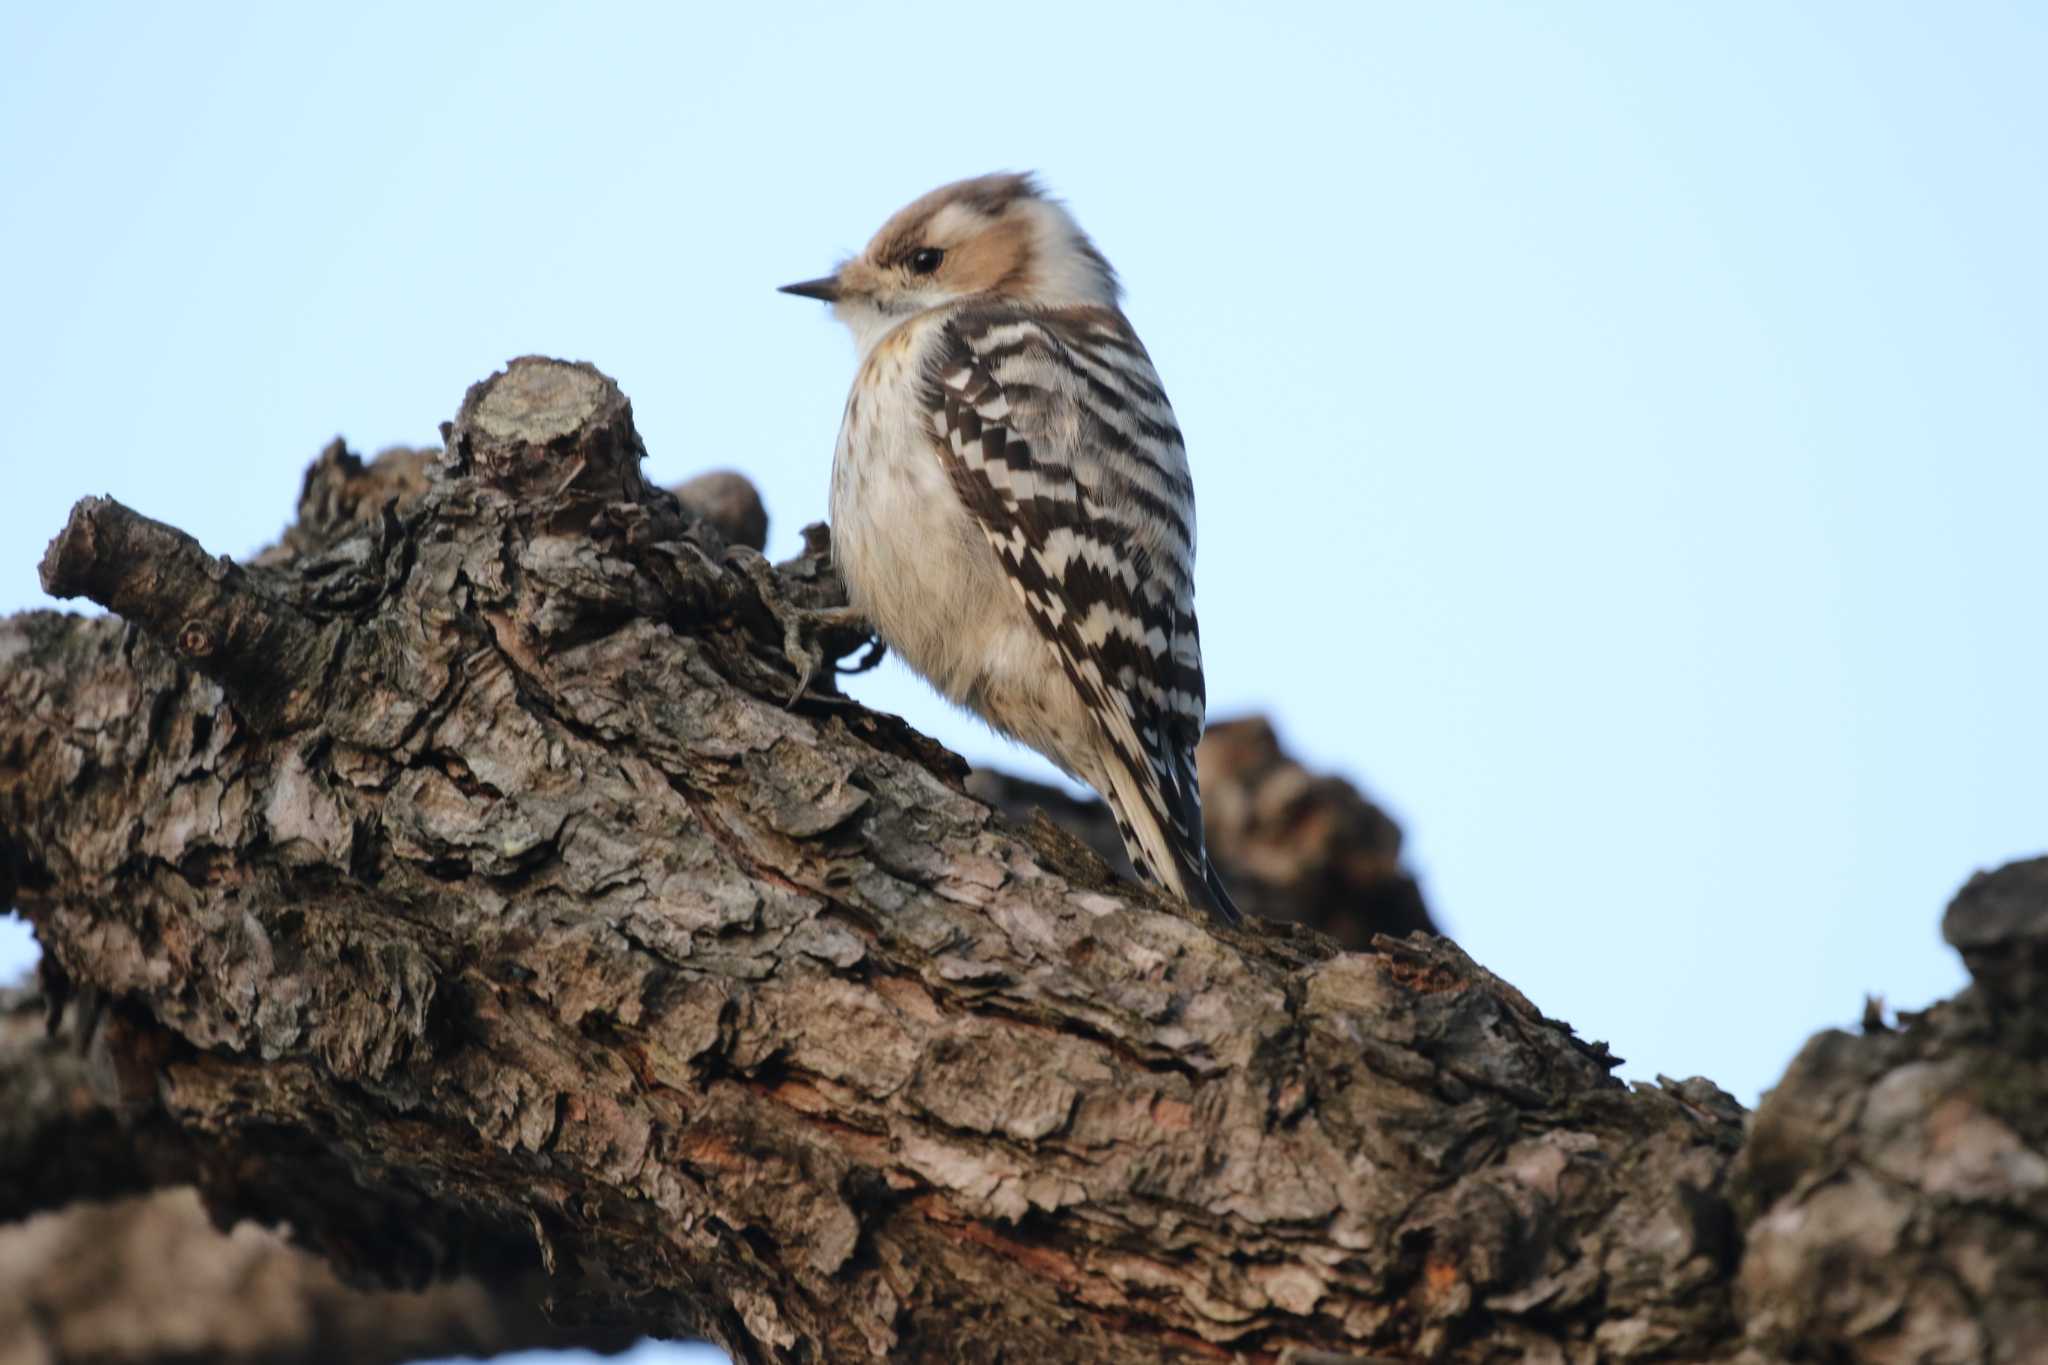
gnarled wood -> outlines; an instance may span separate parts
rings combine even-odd
[[[558,1327],[546,1317],[547,1280],[536,1257],[524,1276],[502,1264],[489,1284],[470,1276],[439,1280],[415,1292],[359,1290],[344,1284],[329,1265],[276,1232],[247,1222],[225,1230],[214,1226],[192,1188],[210,1163],[233,1156],[173,1125],[154,1103],[155,1075],[124,1064],[140,1054],[121,1012],[89,999],[47,1029],[45,1001],[23,991],[0,991],[0,1361],[179,1361],[343,1363],[390,1361],[563,1344],[623,1347],[633,1338]]]
[[[1744,1115],[1705,1081],[1630,1089],[1609,1078],[1612,1062],[1442,939],[1377,937],[1360,953],[1285,924],[1228,934],[1126,882],[1059,828],[1008,824],[964,789],[959,763],[900,723],[848,703],[819,666],[861,642],[805,613],[840,601],[825,542],[774,568],[641,479],[629,405],[596,370],[529,359],[471,391],[442,458],[382,501],[311,498],[334,516],[246,569],[203,574],[176,535],[105,501],[83,506],[52,552],[59,583],[127,604],[133,624],[33,613],[0,626],[0,836],[55,973],[107,996],[124,1021],[114,1066],[147,1081],[134,1104],[210,1153],[199,1180],[214,1212],[288,1219],[295,1235],[357,1280],[413,1285],[460,1270],[503,1284],[544,1266],[558,1318],[600,1330],[711,1336],[743,1359],[1142,1360],[1413,1354],[1465,1360],[1723,1358],[1782,1342],[1780,1326],[1750,1338],[1734,1291],[1745,1235],[1728,1188]],[[186,620],[287,621],[291,646],[267,654],[230,626],[204,657],[179,649]],[[1753,1232],[1814,1186],[1784,1157],[1748,1185]]]

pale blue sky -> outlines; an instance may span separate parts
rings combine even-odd
[[[1365,784],[1401,817],[1436,913],[1477,957],[1628,1059],[1630,1076],[1708,1074],[1751,1103],[1813,1029],[1853,1020],[1866,990],[1915,1007],[1959,984],[1935,921],[1970,871],[2048,846],[2048,373],[2048,10],[2018,5],[1543,5],[1160,7],[1043,4],[1028,7],[492,6],[8,6],[0,22],[0,348],[10,396],[0,408],[0,609],[39,604],[33,565],[75,496],[106,491],[233,554],[268,541],[289,514],[304,463],[337,431],[360,449],[431,440],[470,382],[528,350],[594,360],[627,389],[662,481],[732,463],[761,484],[782,553],[825,507],[826,470],[852,353],[820,308],[772,293],[859,245],[890,210],[938,182],[999,167],[1039,169],[1112,258],[1186,430],[1201,501],[1200,596],[1214,715],[1268,709],[1303,756]],[[855,689],[977,759],[1043,772],[893,669]]]

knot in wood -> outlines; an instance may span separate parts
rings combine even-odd
[[[180,629],[177,639],[179,652],[192,659],[204,659],[213,655],[219,645],[214,631],[205,623],[196,619],[187,621]]]
[[[687,511],[698,520],[708,522],[718,530],[728,544],[743,545],[758,551],[765,550],[769,518],[758,491],[747,477],[735,471],[717,470],[701,474],[671,490]]]

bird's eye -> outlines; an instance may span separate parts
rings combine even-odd
[[[942,262],[944,254],[942,249],[926,247],[917,250],[908,257],[908,266],[912,273],[920,275],[932,274]]]

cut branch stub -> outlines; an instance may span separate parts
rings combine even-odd
[[[263,591],[244,568],[227,559],[210,557],[192,536],[141,515],[111,498],[87,497],[76,504],[64,529],[52,540],[40,565],[43,590],[58,598],[86,597],[131,621],[169,653],[227,689],[251,724],[262,732],[295,729],[311,722],[322,711],[322,681],[341,646],[339,629],[311,619],[290,604]]]
[[[506,369],[469,389],[451,432],[450,448],[458,468],[472,471],[489,486],[541,507],[567,502],[588,507],[610,502],[642,502],[652,490],[639,469],[646,452],[633,423],[630,403],[612,380],[590,365],[530,356],[513,360]]]

